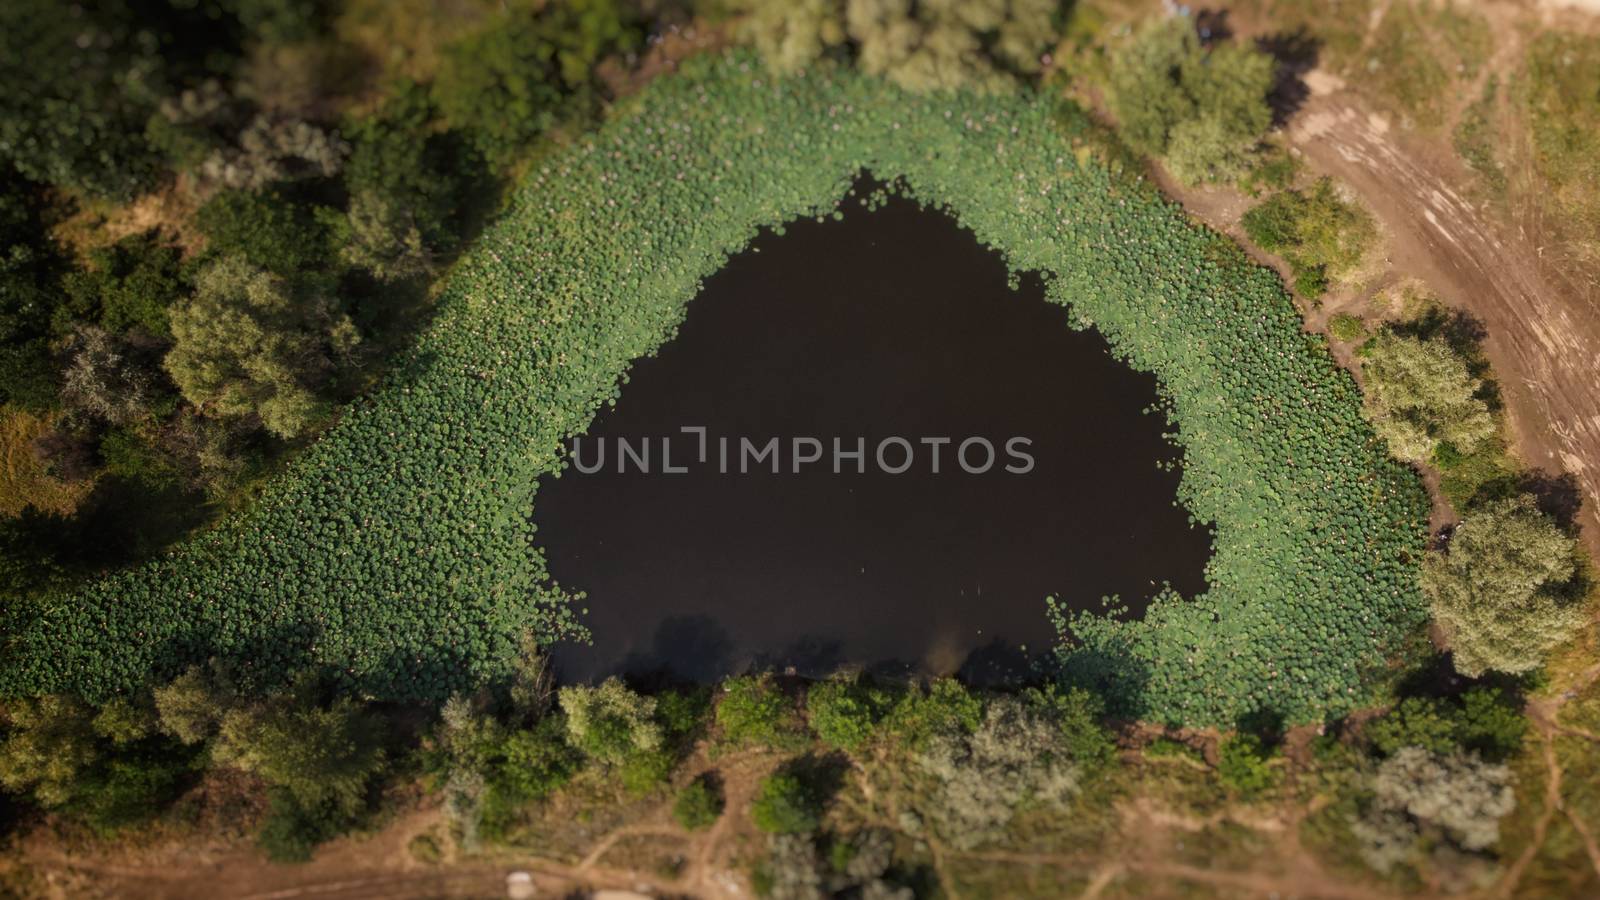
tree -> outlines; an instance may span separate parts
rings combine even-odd
[[[1438,754],[1470,750],[1491,761],[1501,761],[1513,755],[1521,745],[1528,722],[1513,701],[1494,688],[1473,687],[1457,698],[1408,697],[1400,701],[1392,710],[1367,724],[1363,732],[1374,749],[1387,757],[1408,746],[1419,747]]]
[[[752,42],[770,69],[776,74],[791,75],[801,72],[831,48],[843,45],[845,38],[843,3],[838,0],[745,0],[737,5],[735,11],[744,15],[739,25],[742,35]]]
[[[821,825],[822,799],[801,773],[790,767],[778,771],[762,780],[751,810],[752,819],[758,828],[771,834],[799,834],[813,832]]]
[[[100,327],[85,324],[79,326],[66,345],[68,361],[62,375],[61,398],[71,408],[113,425],[127,424],[146,415],[157,394],[157,388],[153,362],[130,343],[116,338]]]
[[[348,147],[342,139],[320,127],[297,118],[263,114],[253,118],[237,136],[237,146],[213,150],[198,169],[203,178],[235,190],[256,191],[278,182],[334,177],[341,169]]]
[[[53,406],[57,397],[56,368],[50,346],[52,314],[58,298],[57,283],[68,265],[47,234],[34,201],[38,187],[12,174],[0,160],[0,403],[15,403],[38,411]]]
[[[1043,55],[1058,42],[1057,0],[926,0],[915,4],[902,0],[847,0],[846,19],[849,36],[859,44],[859,64],[866,73],[883,76],[907,90],[919,92],[965,88],[1000,91],[1014,84],[1013,76],[1038,73]]]
[[[1378,811],[1405,812],[1421,825],[1437,828],[1465,850],[1482,850],[1493,846],[1499,839],[1498,820],[1515,807],[1515,794],[1511,784],[1511,772],[1504,766],[1485,763],[1474,755],[1459,753],[1439,754],[1415,747],[1402,749],[1382,764],[1374,780],[1375,806]]]
[[[513,160],[525,145],[551,125],[560,115],[586,98],[596,65],[608,54],[633,50],[640,39],[617,0],[565,0],[538,5],[517,1],[474,33],[448,48],[433,90],[440,110],[451,125],[464,129],[487,158],[502,165]]]
[[[890,704],[884,692],[864,684],[856,677],[836,677],[809,688],[806,699],[808,720],[813,730],[829,745],[848,751],[855,751],[870,738],[878,721],[883,717]]]
[[[1585,622],[1581,579],[1577,579],[1576,543],[1539,509],[1532,495],[1494,501],[1467,513],[1455,530],[1445,551],[1430,553],[1423,568],[1423,587],[1430,600],[1434,617],[1447,630],[1456,670],[1474,678],[1489,670],[1518,674],[1541,666],[1545,653],[1571,636]]]
[[[1185,16],[1174,16],[1146,23],[1132,41],[1113,54],[1110,67],[1107,101],[1123,138],[1136,152],[1159,157],[1166,153],[1172,129],[1196,116],[1195,100],[1183,88],[1178,78],[1188,60],[1202,51],[1191,21]]]
[[[563,687],[559,693],[559,703],[566,717],[568,735],[573,745],[592,758],[614,764],[624,763],[635,752],[656,750],[662,743],[661,729],[654,719],[655,699],[633,692],[620,679],[613,676],[597,687],[574,685]]]
[[[1268,763],[1270,752],[1255,734],[1241,733],[1230,736],[1222,741],[1219,748],[1218,774],[1224,785],[1246,798],[1255,797],[1275,785],[1278,777]]]
[[[1281,191],[1245,213],[1240,222],[1251,240],[1265,250],[1282,256],[1294,269],[1296,290],[1309,298],[1325,293],[1330,281],[1346,275],[1357,267],[1376,237],[1376,229],[1369,214],[1358,205],[1343,198],[1331,179],[1323,177],[1309,189]]]
[[[304,811],[323,810],[350,820],[366,806],[368,785],[385,767],[383,720],[351,700],[343,697],[328,705],[312,704],[288,695],[256,707],[232,710],[223,717],[215,755],[218,761],[258,774],[273,786],[282,788]]]
[[[284,279],[252,266],[238,257],[224,257],[200,272],[195,295],[170,311],[174,343],[163,364],[188,401],[211,415],[227,418],[257,417],[268,430],[286,439],[300,434],[320,416],[325,405],[315,390],[335,366],[335,360],[352,352],[359,339],[353,325],[321,292],[296,288]]]
[[[137,327],[150,335],[160,337],[168,334],[166,308],[188,291],[180,273],[180,256],[177,250],[164,242],[159,231],[153,230],[125,238],[110,246],[91,252],[89,267],[72,272],[64,278],[65,302],[55,310],[55,328],[58,333],[68,332],[77,321],[92,322],[115,334]]]
[[[728,679],[722,685],[723,694],[716,706],[715,718],[727,741],[736,745],[756,743],[775,748],[789,747],[795,744],[803,732],[803,725],[799,720],[790,701],[777,687],[769,673],[754,677],[746,676]]]
[[[152,182],[157,170],[157,156],[143,139],[143,127],[154,108],[162,62],[157,42],[138,39],[149,34],[128,6],[121,4],[62,5],[51,0],[10,0],[0,6],[0,82],[7,86],[0,94],[0,160],[10,159],[27,178],[117,199],[127,199]]]
[[[80,789],[79,779],[101,756],[93,723],[94,711],[80,701],[62,695],[48,695],[36,698],[25,698],[8,704],[7,715],[9,732],[0,746],[0,784],[12,791],[28,791],[44,807],[62,806],[74,798]]]
[[[708,828],[722,815],[724,799],[720,783],[708,772],[695,779],[680,792],[673,806],[673,817],[684,829],[692,831]]]
[[[1273,119],[1266,98],[1275,82],[1275,64],[1271,56],[1253,48],[1221,43],[1209,48],[1202,46],[1189,17],[1181,14],[1150,23],[1112,56],[1107,99],[1125,140],[1137,151],[1165,159],[1175,176],[1188,183],[1232,181],[1242,177],[1254,162],[1257,148]]]
[[[1375,429],[1387,441],[1394,456],[1410,462],[1427,462],[1445,442],[1462,454],[1469,454],[1498,430],[1487,404],[1478,396],[1484,384],[1470,372],[1466,362],[1441,336],[1423,339],[1396,334],[1391,328],[1380,331],[1367,350],[1362,368],[1367,408]]]
[[[214,257],[239,256],[253,265],[288,278],[304,279],[306,275],[330,269],[334,261],[334,239],[325,222],[327,214],[301,203],[280,189],[262,190],[232,190],[219,192],[197,212],[197,224],[207,239],[207,251]]]
[[[428,92],[412,82],[398,84],[388,99],[373,114],[351,120],[344,129],[353,146],[344,180],[352,196],[348,214],[353,243],[347,247],[347,260],[389,280],[421,273],[434,251],[451,249],[455,245],[460,207],[476,187],[482,162],[457,132],[435,128],[438,113]]]
[[[1061,730],[1039,706],[1011,697],[1000,697],[990,701],[977,728],[971,734],[957,727],[935,734],[913,758],[915,765],[938,785],[927,810],[943,837],[959,849],[967,850],[1002,837],[1018,806],[1026,799],[1061,810],[1079,790],[1080,767],[1074,762]]]
[[[217,733],[227,712],[237,705],[237,700],[226,681],[209,674],[199,666],[192,666],[171,682],[152,691],[159,729],[184,744],[198,744],[208,740]]]

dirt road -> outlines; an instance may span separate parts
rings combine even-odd
[[[1383,117],[1367,112],[1330,82],[1322,82],[1323,92],[1313,96],[1298,116],[1288,135],[1315,170],[1334,175],[1356,191],[1377,217],[1389,237],[1390,264],[1396,271],[1419,278],[1448,304],[1475,314],[1488,327],[1487,351],[1501,382],[1517,446],[1526,463],[1547,471],[1571,473],[1580,484],[1585,500],[1586,541],[1600,553],[1600,362],[1600,310],[1538,270],[1539,249],[1491,220],[1450,186],[1465,182],[1466,172],[1451,171],[1453,160],[1439,159],[1394,131]]]

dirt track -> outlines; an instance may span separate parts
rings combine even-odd
[[[1584,529],[1591,548],[1600,549],[1600,374],[1600,311],[1565,286],[1550,283],[1538,270],[1538,248],[1496,226],[1449,185],[1463,181],[1464,173],[1448,171],[1448,162],[1430,165],[1426,148],[1406,146],[1406,139],[1335,88],[1310,99],[1290,131],[1290,139],[1316,170],[1332,174],[1353,188],[1378,218],[1389,238],[1390,263],[1396,271],[1419,278],[1448,304],[1475,314],[1488,327],[1487,349],[1502,385],[1517,446],[1526,463],[1551,472],[1568,472],[1578,480],[1585,498]]]

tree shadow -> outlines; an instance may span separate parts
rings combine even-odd
[[[1583,506],[1583,493],[1581,485],[1576,476],[1570,473],[1550,473],[1536,470],[1524,473],[1519,480],[1517,487],[1519,492],[1532,495],[1541,511],[1555,521],[1566,532],[1575,534],[1578,529],[1578,518]]]
[[[1273,114],[1273,125],[1278,128],[1284,126],[1311,96],[1303,77],[1317,66],[1320,54],[1320,41],[1302,27],[1290,32],[1280,32],[1258,38],[1255,43],[1258,49],[1273,57],[1277,64],[1274,84],[1267,100]]]
[[[756,670],[770,670],[812,678],[824,677],[842,668],[846,663],[842,645],[838,639],[816,635],[803,635],[781,650],[774,652],[763,651],[755,654],[751,667]]]
[[[726,630],[712,617],[703,614],[667,617],[657,626],[648,651],[633,651],[619,664],[617,673],[635,678],[667,682],[676,680],[700,684],[714,682],[732,673],[734,666],[734,644]]]
[[[957,672],[957,677],[964,683],[973,687],[999,689],[1014,689],[1036,684],[1042,680],[1043,673],[1037,657],[1002,638],[996,638],[969,653]]]

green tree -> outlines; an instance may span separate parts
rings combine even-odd
[[[385,768],[385,729],[382,719],[347,697],[326,705],[310,703],[288,695],[256,707],[232,710],[222,720],[215,755],[216,760],[257,774],[273,786],[283,789],[303,811],[324,811],[352,820],[365,808],[369,785]]]
[[[188,401],[210,415],[226,418],[258,417],[266,429],[287,439],[299,435],[318,419],[326,405],[316,390],[340,359],[352,352],[359,339],[352,322],[318,291],[296,286],[237,257],[226,257],[205,268],[197,278],[195,295],[169,311],[174,343],[163,364]]]
[[[60,812],[104,834],[155,815],[176,796],[192,765],[191,753],[153,737],[153,714],[144,703],[120,697],[97,709],[75,699],[54,694],[9,702],[5,719],[9,729],[0,745],[0,786],[30,796],[40,806]]]
[[[286,192],[275,189],[260,190],[230,190],[219,193],[198,210],[196,222],[207,240],[207,250],[213,257],[239,256],[253,265],[282,276],[303,280],[307,274],[325,272],[334,265],[334,238],[326,224],[328,215],[295,200]]]
[[[1251,240],[1266,251],[1282,256],[1294,269],[1296,290],[1308,297],[1316,297],[1325,292],[1330,281],[1347,275],[1357,267],[1376,238],[1376,228],[1369,214],[1359,206],[1342,198],[1333,181],[1325,176],[1308,189],[1282,191],[1246,212],[1240,221]]]
[[[845,43],[844,6],[842,0],[743,0],[733,5],[734,11],[742,16],[739,25],[740,34],[753,44],[771,71],[781,75],[794,75],[805,69],[830,49]]]
[[[823,801],[814,788],[802,775],[791,767],[777,771],[762,780],[751,808],[752,819],[758,828],[772,834],[795,834],[812,832],[820,827]]]
[[[900,0],[848,0],[846,8],[847,31],[859,46],[859,66],[869,74],[881,75],[905,89],[918,92],[956,89],[1001,90],[1016,84],[1014,76],[1038,73],[1042,58],[1058,41],[1059,0],[926,0],[915,4]]]
[[[438,128],[439,113],[428,90],[412,82],[401,82],[374,113],[349,120],[342,131],[353,147],[343,175],[351,196],[352,228],[358,240],[377,249],[386,243],[373,238],[413,228],[424,254],[453,249],[460,226],[459,213],[467,198],[480,187],[482,161],[458,132]],[[364,228],[357,223],[358,212],[388,226],[373,236],[364,236],[373,226]]]
[[[0,403],[13,403],[37,410],[55,405],[57,388],[55,366],[50,347],[52,315],[58,297],[57,284],[68,265],[45,231],[35,203],[38,187],[12,174],[0,160]]]
[[[1430,553],[1423,567],[1423,587],[1431,602],[1434,617],[1447,630],[1456,670],[1473,678],[1488,670],[1519,674],[1538,668],[1548,650],[1568,639],[1585,622],[1581,579],[1577,578],[1576,543],[1543,513],[1530,495],[1520,495],[1468,511],[1454,532],[1445,551]]]
[[[1471,373],[1465,360],[1441,337],[1418,339],[1386,329],[1380,332],[1366,349],[1362,366],[1367,410],[1377,432],[1384,437],[1395,457],[1411,462],[1428,462],[1441,445],[1446,443],[1462,454],[1470,454],[1497,432],[1497,425],[1486,403],[1478,396],[1484,384]]]
[[[55,328],[58,333],[66,333],[76,321],[90,321],[111,332],[122,332],[137,326],[154,337],[168,335],[167,307],[186,293],[187,287],[180,272],[180,253],[164,241],[160,232],[153,230],[125,238],[110,246],[90,253],[90,267],[72,272],[64,280],[65,302],[55,310]]]
[[[714,777],[707,773],[696,778],[680,792],[673,805],[673,817],[684,829],[692,831],[708,828],[720,818],[724,807],[724,798],[720,785]]]
[[[803,727],[789,698],[780,691],[769,673],[758,676],[745,676],[728,679],[722,684],[722,696],[716,705],[715,718],[726,740],[734,745],[759,744],[774,748],[792,747],[803,737]]]
[[[863,683],[858,677],[840,676],[812,686],[806,696],[807,717],[811,727],[826,744],[847,751],[857,750],[871,737],[877,724],[889,710],[890,700],[884,691]]]
[[[1457,698],[1405,697],[1391,710],[1368,724],[1363,731],[1373,748],[1386,757],[1408,746],[1420,747],[1436,754],[1470,750],[1491,761],[1503,761],[1520,748],[1528,722],[1512,700],[1496,688],[1474,687]]]
[[[199,744],[212,738],[220,729],[224,716],[237,705],[237,699],[227,683],[199,666],[192,666],[170,683],[152,690],[159,730],[185,744]]]
[[[470,36],[448,48],[433,91],[440,110],[451,125],[465,130],[487,158],[502,165],[513,160],[530,141],[588,96],[595,66],[608,54],[630,51],[638,46],[639,36],[616,0],[558,0],[540,5],[516,1]]]
[[[1165,159],[1175,176],[1188,183],[1238,180],[1255,161],[1258,145],[1272,123],[1271,109],[1265,100],[1275,81],[1275,63],[1269,55],[1255,49],[1224,43],[1208,48],[1201,45],[1189,16],[1179,14],[1150,23],[1112,56],[1107,97],[1124,139],[1137,151]]]
[[[559,703],[564,714],[571,743],[593,759],[616,764],[624,763],[636,752],[657,750],[662,744],[661,728],[654,718],[655,699],[630,690],[620,679],[613,676],[596,687],[573,685],[560,688]]]
[[[80,789],[79,782],[85,772],[100,759],[93,709],[73,698],[57,695],[48,695],[36,698],[25,698],[8,704],[6,715],[10,730],[0,746],[0,784],[15,792],[29,791],[41,806],[52,807],[64,805],[74,798]]]
[[[1219,748],[1218,774],[1223,784],[1244,797],[1255,797],[1277,784],[1277,773],[1268,765],[1272,753],[1255,734],[1239,733],[1224,739]]]
[[[127,199],[152,182],[158,169],[158,157],[144,140],[143,127],[155,108],[162,65],[159,45],[127,4],[62,4],[49,0],[12,0],[0,5],[0,119],[0,162],[9,159],[29,179],[119,199]]]

